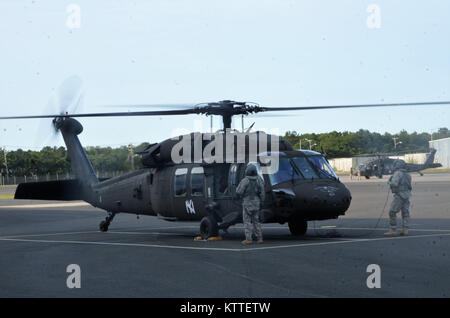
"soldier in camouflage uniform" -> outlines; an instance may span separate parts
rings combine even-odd
[[[246,176],[239,184],[236,191],[236,194],[243,199],[243,220],[245,236],[245,240],[241,243],[245,245],[252,243],[252,230],[251,223],[253,223],[253,230],[259,244],[263,242],[260,220],[259,218],[261,207],[264,201],[265,192],[264,191],[264,184],[262,179],[258,175],[256,167],[254,164],[248,164],[246,171]]]
[[[403,226],[402,233],[401,231],[400,235],[408,235],[408,225],[410,213],[409,206],[410,206],[411,188],[411,177],[408,173],[406,169],[406,163],[402,160],[396,160],[394,163],[393,168],[395,172],[388,182],[394,195],[394,199],[391,205],[390,211],[389,213],[391,230],[384,235],[389,236],[397,236],[396,228],[397,222],[396,215],[400,210],[402,214]]]

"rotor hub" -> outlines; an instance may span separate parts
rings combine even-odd
[[[224,130],[230,128],[231,128],[231,124],[232,116],[241,115],[248,115],[254,113],[258,113],[264,110],[256,103],[248,102],[238,102],[230,100],[221,100],[223,101],[202,104],[198,104],[194,109],[196,114],[213,115],[222,116]]]

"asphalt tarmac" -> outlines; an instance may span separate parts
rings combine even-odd
[[[387,179],[351,180],[347,177],[340,178],[350,188],[353,198],[351,206],[346,215],[336,220],[309,222],[309,229],[305,237],[291,237],[287,225],[267,224],[263,226],[264,244],[242,246],[243,233],[242,226],[232,227],[222,241],[194,241],[199,223],[177,222],[172,223],[152,217],[139,217],[125,214],[117,215],[107,233],[98,232],[98,223],[106,217],[104,212],[81,203],[0,200],[0,297],[268,297],[450,297],[450,174],[432,174],[421,177],[413,174],[413,187],[411,228],[409,236],[389,238],[382,236],[388,225],[387,218],[391,196],[385,207],[387,195]],[[70,264],[78,264],[81,270],[81,288],[68,289],[66,282],[70,274],[65,271]],[[371,263],[380,267],[381,288],[367,288],[366,279],[372,274],[366,271]],[[14,191],[2,188],[2,194]],[[379,219],[385,206],[383,218]]]

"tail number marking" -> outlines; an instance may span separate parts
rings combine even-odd
[[[195,208],[194,207],[194,203],[192,199],[190,200],[186,200],[185,202],[186,210],[188,214],[196,214]]]

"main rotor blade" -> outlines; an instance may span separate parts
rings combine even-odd
[[[188,109],[170,110],[150,111],[124,112],[91,113],[83,114],[66,114],[46,115],[24,116],[10,116],[0,117],[0,120],[5,119],[27,119],[50,118],[60,117],[65,118],[73,117],[74,118],[99,117],[121,117],[144,116],[161,116],[178,115],[201,114],[205,114],[205,107],[199,106],[204,104],[197,104],[198,106],[194,108]],[[255,113],[273,111],[286,111],[309,110],[338,109],[343,108],[357,108],[380,107],[414,106],[437,105],[446,105],[450,104],[450,101],[440,101],[438,102],[419,102],[407,103],[373,104],[347,105],[317,106],[287,107],[262,107],[258,106],[250,112]],[[243,113],[237,113],[233,114],[231,110],[231,116],[236,115],[240,115]],[[238,107],[234,109],[241,111]],[[219,113],[218,115],[223,115]]]
[[[182,110],[189,109],[200,106],[204,105],[205,104],[193,103],[182,103],[178,104],[125,104],[105,105],[101,105],[101,107],[123,108],[156,108],[165,109]]]
[[[198,111],[194,109],[188,109],[186,110],[173,110],[151,111],[129,112],[119,112],[97,113],[75,114],[60,114],[46,115],[24,116],[12,116],[0,117],[0,120],[7,119],[29,119],[50,118],[54,118],[58,117],[63,118],[75,118],[98,117],[120,117],[143,116],[155,116],[178,115],[198,114]]]
[[[424,102],[402,103],[397,103],[371,104],[349,105],[342,105],[320,106],[312,106],[290,107],[261,107],[261,110],[265,112],[268,111],[278,111],[313,110],[328,109],[351,108],[357,108],[380,107],[386,107],[409,106],[414,106],[437,105],[443,105],[450,104],[450,101],[441,101],[439,102]]]

